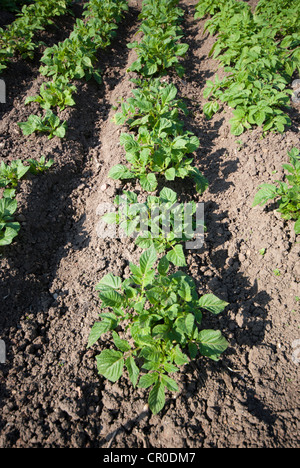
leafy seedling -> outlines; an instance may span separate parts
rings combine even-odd
[[[217,361],[229,345],[219,330],[201,329],[202,311],[208,311],[214,314],[220,314],[228,304],[211,294],[198,297],[193,279],[180,271],[174,274],[168,275],[169,263],[165,257],[158,263],[157,272],[154,266],[158,257],[153,246],[142,254],[138,265],[130,264],[131,276],[123,281],[120,277],[109,274],[102,278],[97,287],[104,311],[100,315],[100,320],[93,325],[88,342],[88,347],[94,346],[104,333],[111,332],[116,349],[106,349],[96,356],[98,373],[111,381],[116,382],[127,371],[133,386],[146,389],[151,387],[148,400],[150,410],[156,415],[165,406],[165,391],[178,392],[177,382],[168,375],[178,372],[181,366],[196,358],[198,354]],[[123,326],[123,336],[119,333]]]
[[[196,232],[199,233],[199,228],[202,227],[204,232],[203,220],[195,219],[197,208],[195,201],[187,205],[177,203],[177,194],[172,190],[165,187],[157,197],[153,196],[149,196],[146,203],[138,203],[137,196],[134,192],[123,192],[123,196],[117,196],[114,202],[118,208],[118,212],[109,212],[101,218],[109,224],[118,224],[124,233],[128,236],[134,237],[137,245],[143,249],[147,249],[153,246],[158,254],[165,253],[168,261],[179,267],[186,266],[185,256],[182,243],[189,241],[194,238]]]
[[[40,160],[30,159],[26,161],[30,164],[29,169],[30,171],[33,175],[37,175],[43,173],[49,169],[54,163],[54,159],[49,159],[47,162],[45,156],[41,156]]]
[[[18,186],[18,182],[25,176],[29,169],[29,166],[24,165],[21,160],[15,160],[9,164],[5,164],[3,160],[0,167],[0,187],[4,187],[15,188]]]
[[[299,151],[297,148],[293,148],[288,154],[290,159],[290,164],[284,164],[283,168],[289,173],[286,177],[287,182],[275,181],[278,185],[272,184],[262,184],[254,199],[253,206],[262,205],[266,204],[270,200],[276,200],[279,206],[278,211],[281,215],[283,219],[295,221],[294,228],[296,234],[300,234],[300,162]]]
[[[5,192],[4,196],[0,201],[0,246],[5,246],[11,244],[14,238],[18,235],[20,228],[20,224],[14,221],[14,217],[13,216],[17,209],[17,200],[6,196],[9,192]]]
[[[67,125],[66,121],[61,122],[58,116],[54,114],[51,110],[47,110],[45,116],[41,117],[36,115],[30,115],[27,121],[18,123],[18,124],[22,131],[25,136],[31,135],[36,132],[48,133],[49,134],[48,138],[51,139],[56,136],[63,139],[66,133]]]

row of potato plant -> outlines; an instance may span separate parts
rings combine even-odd
[[[182,36],[182,30],[178,23],[183,13],[182,9],[175,7],[177,1],[165,1],[158,4],[156,0],[150,0],[145,3],[140,18],[142,22],[140,30],[143,34],[142,42],[133,42],[127,46],[136,50],[138,57],[136,61],[130,66],[129,70],[138,73],[138,79],[132,81],[138,86],[133,92],[134,96],[122,105],[122,112],[116,115],[115,122],[121,124],[126,123],[134,133],[122,133],[120,143],[124,146],[129,167],[119,164],[111,169],[109,177],[116,180],[138,179],[142,187],[149,192],[155,191],[158,185],[157,177],[163,177],[168,181],[173,181],[177,178],[192,178],[195,182],[197,191],[202,194],[208,186],[208,181],[193,164],[194,160],[193,154],[200,146],[199,139],[191,132],[184,130],[180,112],[186,113],[186,108],[184,104],[177,96],[177,90],[173,83],[169,85],[159,78],[166,75],[170,68],[176,71],[179,75],[183,77],[184,69],[180,62],[180,58],[184,56],[188,49],[188,44],[180,43]]]
[[[53,24],[53,18],[66,14],[67,10],[72,0],[37,0],[29,5],[24,5],[16,20],[5,28],[0,28],[0,72],[7,68],[8,63],[14,55],[18,53],[24,58],[33,58],[34,52],[39,45],[35,38],[38,31],[45,29],[48,25]]]
[[[294,72],[300,69],[300,17],[298,0],[275,0],[271,2],[265,0],[261,0],[253,14],[250,5],[242,1],[232,0],[201,0],[196,8],[196,18],[210,17],[205,24],[204,30],[217,37],[210,54],[213,58],[218,59],[227,75],[221,79],[217,74],[214,80],[208,80],[204,93],[204,97],[209,99],[203,109],[208,119],[220,110],[222,101],[226,103],[233,109],[233,117],[231,121],[231,132],[235,135],[240,135],[246,130],[256,126],[262,126],[263,132],[284,132],[286,127],[291,125],[291,121],[284,108],[290,107],[290,97],[292,93],[288,88]]]
[[[129,8],[126,0],[91,0],[84,5],[83,19],[78,19],[71,34],[66,40],[46,49],[41,59],[42,65],[40,69],[41,74],[52,80],[42,83],[38,96],[32,96],[26,99],[25,104],[36,102],[45,110],[44,115],[31,114],[26,122],[18,123],[24,135],[29,135],[35,132],[47,133],[50,139],[56,136],[62,138],[66,135],[67,121],[61,122],[57,114],[50,109],[63,111],[66,107],[75,106],[74,96],[78,89],[73,81],[83,79],[88,80],[93,77],[97,82],[101,84],[101,70],[94,68],[97,61],[97,51],[109,46],[124,12]]]
[[[201,329],[203,311],[219,314],[228,304],[212,294],[206,294],[199,298],[194,280],[181,270],[171,273],[172,264],[185,265],[181,242],[174,232],[165,239],[161,229],[155,239],[148,235],[143,237],[136,214],[138,210],[144,211],[148,225],[157,221],[149,216],[153,204],[163,205],[170,213],[177,200],[177,194],[165,186],[158,197],[149,195],[146,204],[138,205],[136,194],[126,191],[114,201],[119,206],[124,196],[129,204],[129,216],[124,219],[117,214],[112,213],[103,218],[108,222],[123,224],[128,235],[136,231],[141,234],[136,240],[137,244],[144,249],[138,264],[129,263],[131,275],[125,279],[109,274],[103,277],[97,287],[103,311],[91,330],[88,346],[92,346],[106,333],[111,331],[115,349],[105,349],[96,357],[99,374],[115,383],[127,371],[133,386],[150,390],[148,400],[150,410],[155,414],[162,410],[166,402],[165,391],[178,392],[178,385],[170,375],[179,371],[181,367],[199,354],[217,361],[229,345],[219,330]],[[112,169],[109,176],[119,179],[138,177],[145,191],[152,192],[157,188],[155,173],[163,173],[168,181],[178,177],[196,177],[197,188],[200,193],[207,187],[207,180],[191,166],[192,158],[186,158],[186,154],[191,154],[199,147],[199,141],[195,136],[183,130],[183,124],[179,119],[179,111],[186,111],[183,104],[177,97],[177,91],[174,85],[165,83],[160,79],[170,70],[174,70],[182,76],[184,72],[179,59],[187,52],[187,45],[178,42],[182,36],[179,21],[184,12],[177,7],[178,0],[144,0],[140,17],[142,21],[141,30],[144,34],[142,41],[128,45],[136,50],[139,59],[129,68],[140,76],[134,81],[137,87],[133,92],[134,97],[122,104],[122,111],[116,115],[116,122],[127,126],[136,133],[121,134],[121,143],[125,146],[126,156],[131,166],[130,170],[120,165]],[[165,213],[162,209],[158,220],[163,222]],[[180,203],[177,209],[183,209]]]

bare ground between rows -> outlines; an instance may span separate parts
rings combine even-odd
[[[13,100],[3,114],[1,124],[1,159],[37,157],[41,154],[54,156],[56,167],[44,176],[23,182],[18,196],[21,233],[16,242],[5,250],[1,263],[1,283],[0,336],[7,344],[7,363],[0,366],[0,447],[7,447],[207,447],[296,447],[299,443],[299,377],[297,363],[299,341],[299,277],[299,249],[290,224],[282,221],[273,209],[251,208],[258,184],[282,177],[282,163],[287,161],[287,150],[299,144],[299,115],[296,109],[291,111],[293,126],[283,135],[270,135],[263,140],[258,129],[244,134],[239,145],[229,131],[230,110],[226,109],[207,122],[202,113],[202,92],[206,79],[213,76],[219,65],[207,56],[214,39],[202,33],[204,23],[193,19],[195,1],[181,1],[186,13],[183,25],[190,48],[185,62],[186,72],[183,80],[172,77],[191,109],[185,126],[199,137],[202,145],[196,155],[197,165],[209,180],[211,186],[202,198],[195,193],[192,184],[170,184],[182,198],[205,202],[205,216],[208,230],[203,250],[189,252],[187,272],[196,280],[200,293],[212,292],[231,304],[219,318],[205,317],[204,326],[221,329],[231,345],[219,363],[200,359],[184,368],[176,377],[181,391],[176,395],[168,395],[166,407],[158,416],[151,416],[144,406],[148,395],[142,390],[133,390],[126,376],[115,385],[97,376],[94,356],[112,344],[108,335],[90,351],[86,349],[87,337],[99,311],[99,303],[93,286],[108,272],[124,276],[129,274],[128,262],[137,262],[140,254],[132,240],[99,239],[101,205],[111,201],[123,188],[135,190],[141,197],[145,196],[135,184],[118,184],[106,178],[111,166],[124,161],[124,153],[119,144],[120,129],[111,122],[117,98],[129,96],[132,85],[125,70],[134,58],[125,43],[132,41],[138,25],[137,18],[140,2],[132,1],[129,15],[120,27],[110,51],[100,54],[104,72],[104,83],[99,87],[92,83],[80,84],[76,108],[65,112],[70,128],[67,140],[49,140],[45,137],[22,138],[16,123],[27,117],[33,110],[24,107],[25,97],[37,91],[41,81],[36,65],[27,67],[28,76],[13,94]],[[19,61],[16,65],[22,74],[25,65]],[[266,248],[264,257],[258,252]],[[273,274],[278,268],[280,276]]]

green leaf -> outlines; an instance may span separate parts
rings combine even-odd
[[[156,382],[157,382],[158,378],[158,374],[156,373],[149,373],[141,376],[141,377],[138,384],[138,388],[148,389],[146,388],[148,388]]]
[[[154,173],[148,173],[150,174],[140,176],[140,182],[143,189],[149,192],[152,192],[156,190],[158,184],[157,181],[156,177]]]
[[[32,121],[28,119],[28,121],[24,122],[18,122],[18,125],[22,131],[24,136],[28,136],[35,132],[37,128]],[[40,124],[40,121],[37,123]]]
[[[208,294],[201,297],[198,302],[200,308],[204,309],[216,315],[222,312],[228,304],[228,303],[222,300],[221,300],[214,295],[212,294]]]
[[[130,379],[134,387],[136,387],[139,374],[140,371],[135,362],[134,358],[131,356],[130,356],[126,359],[125,363]]]
[[[147,64],[145,67],[145,74],[148,75],[153,75],[157,72],[158,68],[157,64],[155,63],[151,64]]]
[[[113,350],[104,350],[100,355],[96,356],[98,372],[110,381],[115,382],[121,377],[123,373],[124,363],[123,355],[121,352]]]
[[[170,263],[167,258],[168,257],[164,256],[160,259],[158,266],[158,271],[160,275],[165,276],[167,275],[170,265]]]
[[[197,344],[193,342],[189,342],[188,345],[189,352],[191,359],[195,359],[198,353],[198,348]]]
[[[100,291],[112,288],[112,289],[116,290],[120,288],[122,285],[122,279],[119,277],[114,276],[114,275],[110,273],[106,275],[101,279],[101,281],[96,285],[95,289]]]
[[[236,136],[240,136],[244,131],[244,126],[241,122],[234,119],[232,119],[230,120],[231,126],[231,134],[232,134]]]
[[[107,214],[103,215],[101,219],[107,223],[108,224],[115,224],[117,223],[118,213],[114,212],[109,212],[111,213],[105,213]]]
[[[216,101],[210,101],[206,103],[205,103],[203,107],[203,111],[207,119],[211,119],[213,115],[217,113],[219,111],[220,107],[218,102]],[[210,93],[208,88],[207,91],[203,94],[205,94],[204,97],[209,95]]]
[[[172,181],[174,180],[176,176],[176,172],[175,168],[170,168],[165,171],[165,178],[168,180]]]
[[[254,198],[253,205],[253,207],[264,204],[269,200],[274,199],[278,196],[278,191],[277,187],[271,184],[262,184],[261,186],[260,184],[260,189],[257,193]]]
[[[177,193],[170,189],[166,187],[164,187],[161,191],[159,195],[160,200],[165,203],[167,203],[169,202],[173,204],[176,203],[177,199]]]
[[[4,229],[4,232],[1,232],[2,228],[0,231],[0,246],[4,246],[9,245],[13,242],[13,239],[17,236],[20,229],[20,227],[19,223],[8,223]]]
[[[300,217],[295,223],[294,228],[295,232],[297,235],[300,234]]]
[[[130,179],[134,177],[134,175],[126,166],[119,164],[115,166],[109,171],[108,177],[109,177],[115,180],[121,180]]]
[[[191,177],[195,180],[197,192],[201,194],[205,192],[209,186],[209,182],[205,176],[200,172],[198,168],[192,168],[190,171],[190,177]]]
[[[53,133],[55,135],[60,138],[64,138],[66,134],[66,122],[64,122],[56,128]]]
[[[154,247],[151,247],[145,252],[141,255],[140,259],[140,263],[141,271],[144,275],[150,271],[153,267],[157,259],[157,255],[156,251]]]
[[[168,260],[174,264],[175,265],[181,267],[186,265],[185,254],[184,256],[183,247],[179,244],[178,244],[173,247],[172,246],[172,250],[168,252],[166,256]]]
[[[113,330],[112,334],[115,346],[121,351],[124,352],[128,351],[131,349],[131,345],[125,340],[121,339],[118,334],[114,331]]]
[[[96,322],[93,326],[92,328],[89,336],[87,348],[89,348],[95,344],[103,334],[109,331],[113,328],[113,321],[111,320],[103,320],[100,322]]]
[[[176,149],[185,149],[187,144],[187,140],[183,138],[179,137],[177,137],[174,141],[173,148]]]
[[[166,386],[168,390],[175,393],[179,391],[178,385],[177,384],[175,380],[166,375],[162,375],[161,378],[161,383]]]
[[[157,382],[154,386],[152,390],[150,392],[148,401],[149,407],[153,414],[157,414],[161,411],[165,404],[165,387],[161,382]]]
[[[178,44],[175,51],[176,55],[178,55],[182,57],[183,56],[184,56],[189,48],[189,45],[184,43],[185,44]]]
[[[179,366],[186,364],[189,362],[187,356],[183,353],[182,352],[178,345],[177,345],[174,351],[174,359],[175,363]]]
[[[194,331],[195,323],[195,319],[194,315],[190,313],[185,318],[185,323],[186,331],[188,335],[192,335],[193,331]]]
[[[191,290],[190,286],[187,281],[182,281],[178,290],[178,293],[181,298],[186,302],[190,302],[192,299]]]
[[[114,308],[114,307],[118,307],[122,305],[124,299],[119,293],[112,289],[103,289],[105,290],[101,290],[99,294],[99,298],[103,301],[103,305]]]
[[[219,360],[221,353],[225,351],[228,347],[228,343],[219,330],[215,331],[216,330],[203,330],[199,333],[198,340],[200,353],[204,356],[206,356],[213,360]]]
[[[177,367],[174,365],[170,363],[165,363],[164,366],[164,370],[165,368],[166,372],[170,373],[174,373],[179,371],[178,367]]]

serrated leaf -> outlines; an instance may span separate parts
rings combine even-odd
[[[271,184],[261,184],[260,189],[254,197],[253,206],[254,207],[258,205],[262,205],[266,203],[269,200],[271,200],[277,197],[277,187]]]
[[[156,251],[154,247],[150,247],[147,251],[142,254],[140,258],[140,265],[141,271],[144,275],[150,271],[153,267],[157,259],[157,255]]]
[[[114,307],[118,307],[122,305],[124,299],[119,293],[112,289],[102,289],[99,294],[99,298],[103,301],[103,305],[114,308]]]
[[[162,375],[161,378],[161,383],[166,386],[168,390],[175,393],[179,391],[178,385],[177,384],[175,380],[170,377],[166,375]]]
[[[121,339],[118,334],[114,331],[113,330],[112,334],[115,346],[121,351],[124,352],[128,351],[131,349],[131,345],[125,340]]]
[[[113,326],[113,321],[111,320],[103,320],[100,322],[96,322],[93,326],[92,328],[89,336],[87,348],[89,348],[95,344],[103,334],[111,330]]]
[[[166,372],[170,373],[174,373],[179,371],[178,367],[177,367],[173,364],[169,363],[165,363],[164,366],[164,370],[165,368]]]
[[[136,387],[139,374],[140,371],[135,362],[134,358],[131,356],[130,356],[126,359],[125,363],[129,376],[130,379],[134,387]]]
[[[105,275],[96,286],[95,289],[100,291],[112,288],[112,289],[116,289],[115,290],[120,288],[122,284],[122,279],[119,277],[114,276],[114,275],[110,273],[106,275]]]
[[[148,401],[149,407],[152,412],[154,415],[160,412],[164,406],[165,404],[165,387],[161,382],[157,382],[154,386],[152,390],[150,392]]]
[[[123,373],[124,363],[123,355],[121,352],[113,350],[104,350],[100,355],[96,356],[98,372],[110,381],[115,382],[121,377]]]
[[[157,382],[158,378],[158,374],[156,373],[149,373],[141,376],[140,380],[139,378],[138,388],[148,389],[146,388],[148,388],[156,382]]]

